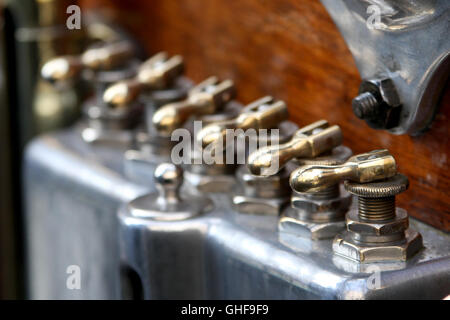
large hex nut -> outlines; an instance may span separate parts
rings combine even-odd
[[[306,219],[318,222],[324,222],[341,217],[343,219],[345,214],[348,210],[352,202],[352,195],[347,192],[341,184],[340,189],[340,193],[338,197],[327,199],[323,199],[304,196],[300,193],[294,193],[291,199],[291,206],[297,210],[299,216],[305,217]]]
[[[324,222],[316,222],[304,220],[301,220],[295,217],[296,213],[296,209],[290,207],[286,208],[281,217],[278,224],[278,228],[280,232],[285,232],[294,234],[305,238],[309,238],[313,240],[327,239],[332,238],[338,233],[345,229],[345,220],[330,221]]]
[[[248,197],[263,198],[280,198],[289,197],[291,194],[291,189],[289,185],[290,170],[283,170],[278,174],[266,177],[255,176],[251,174],[246,166],[241,166],[237,171],[236,177],[243,190],[243,195]]]
[[[184,173],[184,179],[190,184],[195,187],[198,191],[208,193],[214,193],[229,192],[235,184],[235,179],[233,175],[204,175],[190,172],[186,170]]]
[[[419,233],[408,228],[405,232],[405,239],[397,242],[381,244],[370,244],[354,241],[351,235],[347,232],[337,235],[333,242],[333,249],[334,253],[349,259],[362,263],[393,261],[405,261],[410,258],[420,250],[423,246],[422,237]]]
[[[347,215],[347,230],[354,233],[358,234],[362,234],[370,236],[384,236],[396,234],[401,233],[408,229],[409,225],[409,221],[407,212],[401,208],[396,208],[396,214],[395,219],[384,221],[377,222],[373,221],[362,220],[358,215],[357,210],[351,210]]]
[[[234,210],[238,212],[248,214],[268,215],[279,216],[283,209],[289,202],[289,197],[279,198],[267,198],[251,197],[238,194],[232,195],[232,202]]]

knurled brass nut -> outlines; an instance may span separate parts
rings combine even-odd
[[[366,183],[361,183],[355,182],[348,180],[344,181],[344,185],[346,190],[352,194],[362,197],[373,198],[380,198],[394,196],[398,194],[407,190],[409,186],[409,179],[404,175],[399,173],[394,176],[386,180],[382,181],[377,181]]]
[[[408,229],[409,223],[408,215],[406,210],[400,208],[396,208],[396,217],[392,220],[376,222],[372,221],[365,221],[359,218],[357,210],[351,210],[347,215],[347,230],[350,231],[361,234],[380,236],[386,235],[390,235],[398,233],[404,231]]]

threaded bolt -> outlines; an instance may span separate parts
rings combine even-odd
[[[358,217],[363,220],[376,222],[390,220],[394,219],[396,214],[395,201],[395,196],[408,189],[409,183],[408,178],[402,174],[398,174],[386,180],[367,183],[359,183],[348,181],[344,184],[347,191],[357,196],[358,196]]]
[[[394,219],[396,214],[395,209],[395,195],[390,197],[378,198],[358,197],[358,208],[359,216],[362,220],[371,221],[382,221]]]
[[[375,96],[370,92],[363,92],[353,99],[352,104],[353,111],[356,116],[361,119],[371,118],[375,115],[380,104]]]

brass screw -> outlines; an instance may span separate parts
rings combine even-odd
[[[402,174],[398,174],[386,180],[363,184],[347,180],[344,184],[347,191],[352,194],[358,196],[358,214],[361,219],[367,221],[375,221],[373,222],[384,221],[394,219],[396,214],[395,199],[396,195],[407,190],[409,185],[408,178]]]

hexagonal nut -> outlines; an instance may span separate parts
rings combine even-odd
[[[190,172],[186,170],[184,172],[184,177],[185,181],[196,188],[198,191],[208,193],[214,193],[227,192],[231,191],[232,187],[235,185],[236,181],[233,175],[202,175]]]
[[[394,82],[389,78],[384,78],[382,79],[377,79],[363,80],[359,90],[361,94],[361,92],[372,92],[380,95],[381,99],[388,105],[394,107],[399,106],[401,103],[398,95],[396,89]]]
[[[343,217],[348,210],[352,202],[352,195],[347,192],[341,184],[340,189],[340,193],[339,197],[328,199],[318,199],[306,197],[299,193],[293,193],[291,200],[291,206],[301,212],[303,216],[309,216],[314,217],[315,221],[335,219],[339,217]]]
[[[253,197],[263,198],[264,197],[274,198],[290,196],[291,194],[291,189],[289,185],[289,181],[290,171],[286,170],[282,170],[280,173],[267,177],[252,175],[249,170],[247,166],[242,166],[238,168],[236,174],[237,180],[242,188],[246,196]]]
[[[278,228],[280,232],[285,232],[297,235],[301,237],[308,238],[314,240],[327,239],[335,237],[338,233],[345,229],[345,220],[332,221],[328,222],[318,222],[304,221],[297,219],[293,216],[296,214],[290,211],[296,210],[291,207],[285,210],[282,215],[280,219],[278,224]]]
[[[395,219],[387,221],[382,221],[378,222],[361,220],[358,215],[357,210],[351,210],[347,215],[347,230],[359,234],[363,234],[371,236],[384,236],[396,234],[400,233],[408,229],[409,225],[409,221],[407,212],[401,208],[396,208],[396,215]]]
[[[238,212],[246,214],[265,215],[271,215],[278,216],[282,211],[289,201],[289,197],[279,198],[267,198],[249,197],[244,195],[236,194],[232,196],[232,204],[234,209]]]
[[[423,246],[422,236],[417,232],[410,229],[405,230],[405,239],[394,243],[378,244],[365,244],[354,241],[349,233],[347,232],[337,235],[333,242],[333,249],[334,253],[349,259],[362,263],[393,261],[406,261],[418,252]]]

